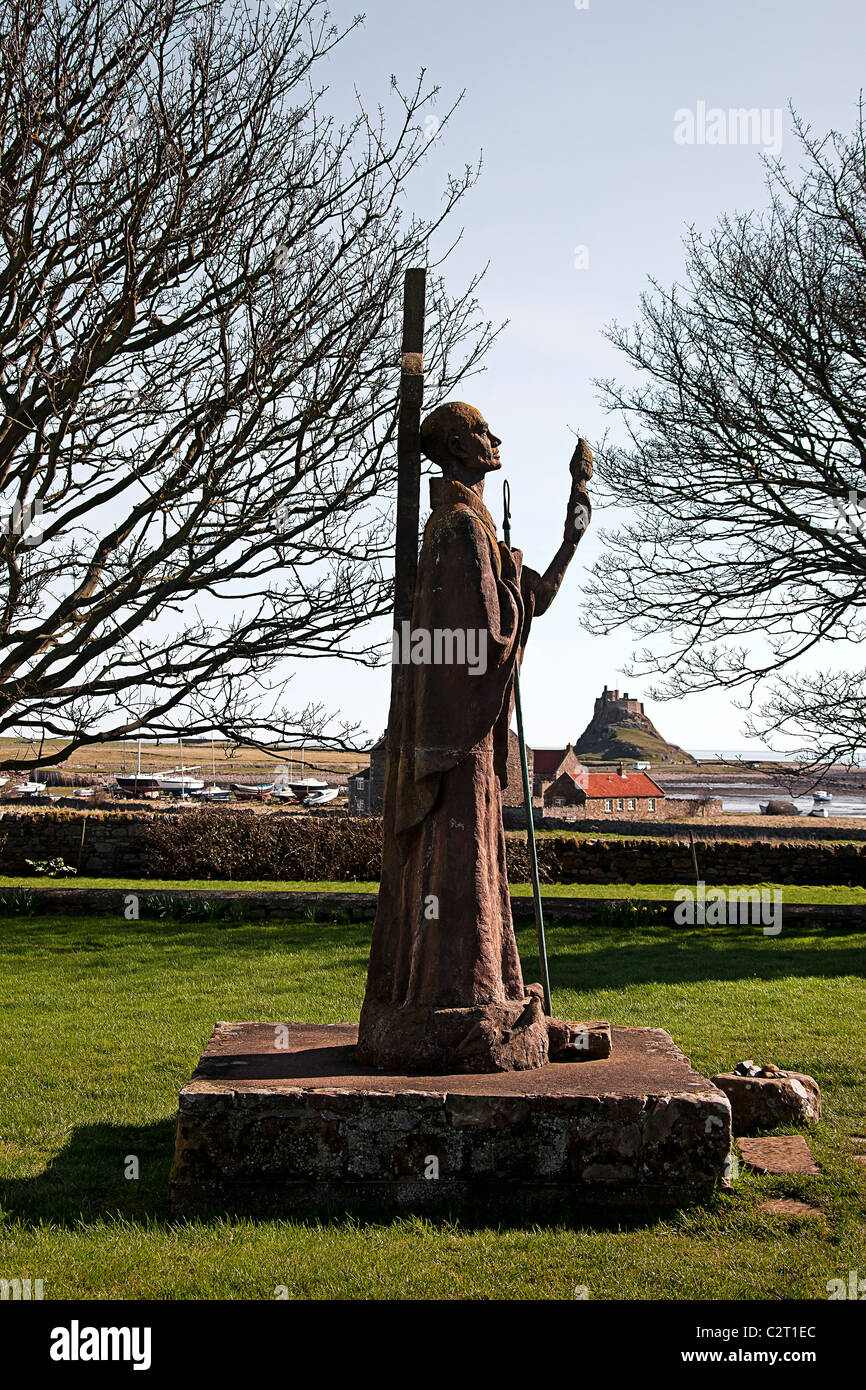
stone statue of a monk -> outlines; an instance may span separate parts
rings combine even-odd
[[[513,705],[513,684],[533,620],[549,608],[592,512],[585,485],[592,472],[592,455],[581,440],[572,462],[572,486],[562,544],[543,576],[522,564],[522,554],[498,541],[495,522],[483,502],[485,475],[500,468],[499,444],[479,410],[458,402],[442,405],[422,422],[422,451],[443,473],[429,484],[432,509],[420,552],[410,632],[395,634],[395,658],[405,663],[402,699],[391,708],[385,793],[382,873],[358,1043],[359,1060],[376,1067],[403,1070],[478,1071],[521,1069],[544,1065],[559,1022],[544,1018],[540,985],[524,985],[510,910],[501,801],[507,777],[508,731]]]

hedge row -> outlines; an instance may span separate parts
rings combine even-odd
[[[233,880],[267,880],[378,881],[381,871],[382,818],[358,819],[287,816],[253,816],[221,807],[186,813],[181,817],[148,822],[145,832],[145,858],[149,874],[156,877]],[[524,841],[508,839],[509,872],[513,881],[525,881],[529,875],[528,853]],[[555,857],[540,846],[542,881],[554,880]]]
[[[362,881],[379,879],[381,864],[381,821],[271,815],[259,816],[220,807],[187,812],[182,816],[149,821],[145,833],[145,858],[149,873],[156,877],[235,880],[318,880]]]

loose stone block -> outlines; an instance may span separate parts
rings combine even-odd
[[[611,1052],[611,1041],[610,1024],[602,1021],[586,1022],[575,1022],[549,1018],[547,1024],[549,1055],[551,1060],[574,1061],[608,1058]]]
[[[590,1205],[680,1205],[729,1186],[731,1142],[730,1105],[724,1093],[696,1072],[665,1031],[647,1028],[614,1028],[612,1055],[606,1059],[556,1062],[528,1072],[410,1075],[373,1073],[356,1059],[356,1025],[218,1024],[190,1083],[181,1092],[171,1189],[173,1210],[181,1215],[216,1209],[292,1216],[324,1208],[438,1211],[484,1208],[558,1214],[565,1198]]]
[[[822,1108],[820,1089],[815,1079],[807,1075],[791,1071],[781,1071],[777,1077],[744,1076],[733,1073],[718,1074],[712,1078],[713,1083],[727,1095],[731,1105],[734,1134],[748,1134],[758,1129],[796,1122],[813,1123],[821,1118]]]
[[[801,1135],[788,1136],[742,1137],[737,1141],[744,1160],[759,1171],[778,1174],[805,1174],[819,1176],[820,1172],[805,1138]]]
[[[779,1215],[792,1218],[807,1217],[823,1218],[823,1211],[812,1204],[795,1199],[784,1199],[769,1198],[759,1203],[759,1209],[774,1215]]]

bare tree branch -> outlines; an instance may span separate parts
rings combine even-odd
[[[600,383],[607,407],[622,413],[631,447],[600,449],[596,466],[602,500],[632,509],[626,524],[605,535],[605,552],[595,568],[586,607],[590,630],[607,633],[628,625],[642,641],[629,673],[660,676],[654,698],[673,698],[714,687],[745,688],[748,708],[765,677],[780,676],[764,714],[753,713],[749,732],[763,736],[784,735],[816,754],[853,757],[866,748],[866,702],[862,675],[840,676],[820,699],[821,681],[781,674],[822,642],[863,642],[866,634],[866,142],[861,104],[859,123],[849,138],[834,132],[818,141],[797,121],[806,170],[795,184],[779,164],[769,165],[770,206],[765,213],[724,218],[709,236],[688,235],[686,284],[665,291],[656,283],[642,300],[641,320],[631,331],[614,326],[608,336],[648,384]]]
[[[495,333],[479,316],[475,280],[456,299],[447,297],[429,242],[476,180],[477,168],[449,178],[439,214],[427,221],[406,213],[403,192],[429,147],[422,121],[437,93],[422,73],[408,95],[391,79],[395,121],[362,108],[342,127],[324,112],[318,64],[349,32],[334,29],[320,0],[291,0],[278,12],[199,0],[10,0],[0,19],[0,356],[0,510],[7,520],[0,542],[0,733],[45,731],[69,741],[63,752],[7,760],[2,766],[36,767],[81,747],[143,730],[159,735],[216,729],[230,736],[302,736],[318,724],[264,699],[284,689],[275,669],[285,659],[337,655],[373,664],[363,626],[390,608],[396,395],[402,279],[408,265],[429,265],[427,381],[437,400],[478,367]]]

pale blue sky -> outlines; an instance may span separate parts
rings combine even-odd
[[[464,236],[447,273],[454,289],[489,259],[481,300],[488,316],[512,321],[488,359],[488,370],[461,394],[481,407],[504,443],[501,455],[512,487],[514,540],[536,568],[544,567],[560,539],[573,440],[569,426],[596,440],[607,426],[591,378],[624,373],[619,359],[602,338],[602,326],[614,319],[631,323],[649,274],[667,283],[682,274],[682,231],[689,222],[707,229],[721,213],[762,205],[764,172],[757,144],[677,144],[674,115],[680,109],[754,107],[783,113],[783,158],[797,159],[788,103],[819,130],[851,128],[864,72],[866,13],[862,0],[727,0],[592,0],[581,10],[570,0],[505,1],[439,0],[436,5],[372,0],[365,23],[328,62],[331,91],[324,104],[337,112],[347,111],[355,83],[369,105],[392,103],[390,73],[408,87],[422,65],[443,91],[435,109],[442,113],[464,87],[467,95],[413,189],[413,204],[424,213],[436,207],[445,173],[484,154],[483,176],[462,207]],[[534,629],[524,668],[524,705],[528,741],[535,746],[558,746],[579,734],[604,683],[644,692],[621,672],[632,646],[628,638],[592,639],[578,625],[578,606],[585,565],[598,552],[597,530],[583,545],[553,609]],[[312,662],[297,671],[292,702],[320,699],[379,734],[387,714],[388,671],[366,672],[334,662]],[[742,716],[725,696],[711,694],[651,709],[665,735],[690,748],[742,748]],[[346,23],[359,8],[356,1],[333,0],[333,19]],[[492,480],[486,499],[498,521],[501,516],[501,482]],[[577,246],[588,248],[588,268],[575,269]]]

